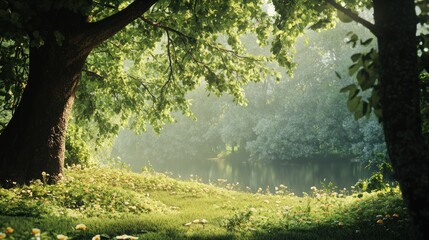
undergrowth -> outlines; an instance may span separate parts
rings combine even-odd
[[[47,185],[42,181],[37,181],[27,186],[17,186],[11,189],[0,189],[0,239],[136,239],[132,237],[143,239],[390,239],[415,239],[413,233],[409,231],[409,223],[399,190],[396,186],[385,187],[381,190],[371,192],[355,188],[338,190],[332,184],[322,184],[322,188],[311,187],[303,197],[296,196],[287,191],[284,185],[278,186],[275,193],[247,193],[227,190],[224,183],[206,185],[195,180],[187,181],[179,181],[162,174],[147,170],[138,175],[126,170],[110,169],[106,167],[97,167],[83,168],[75,166],[66,170],[64,180],[55,185]]]

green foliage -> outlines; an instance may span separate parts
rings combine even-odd
[[[227,231],[246,231],[250,229],[251,223],[250,223],[252,215],[252,210],[250,209],[246,211],[244,211],[238,212],[231,216],[232,217],[227,218],[224,224]]]
[[[338,24],[335,29],[317,33],[310,31],[296,45],[298,52],[295,59],[297,65],[294,78],[290,79],[285,77],[279,82],[272,78],[268,78],[263,83],[251,84],[245,87],[247,103],[245,108],[232,103],[232,99],[228,97],[215,98],[207,96],[201,86],[186,96],[192,101],[191,109],[197,121],[177,116],[175,124],[165,126],[159,137],[150,131],[139,137],[127,131],[121,132],[116,142],[112,153],[114,157],[119,156],[125,161],[137,166],[149,161],[178,161],[192,158],[200,160],[215,157],[221,153],[229,152],[234,155],[240,155],[241,160],[248,159],[249,153],[254,161],[285,161],[309,158],[317,159],[326,158],[353,158],[360,161],[369,161],[378,153],[382,153],[386,151],[381,127],[374,118],[364,121],[355,122],[345,108],[346,102],[338,91],[346,81],[351,83],[351,79],[338,79],[334,74],[334,69],[348,66],[348,53],[355,53],[343,43],[342,38],[351,28],[344,24]],[[254,38],[250,34],[244,41],[246,48],[253,52],[257,46]],[[356,29],[355,31],[364,36],[370,35],[366,32]],[[268,49],[262,49],[262,55]],[[332,41],[324,41],[330,37]]]
[[[84,138],[84,134],[81,128],[79,128],[75,125],[71,124],[68,128],[68,132],[66,141],[66,145],[65,164],[67,166],[75,165],[79,164],[83,166],[89,166],[91,157],[90,150],[88,144]]]
[[[366,166],[370,168],[375,168],[375,169],[370,177],[366,179],[360,179],[355,185],[356,188],[362,191],[372,192],[377,191],[385,191],[391,188],[392,185],[397,185],[397,183],[392,180],[393,176],[393,169],[390,163],[386,159],[384,155],[380,155],[372,162]]]
[[[190,1],[159,1],[143,16],[137,19],[113,37],[92,51],[86,62],[74,106],[72,123],[83,129],[91,129],[83,132],[87,137],[78,132],[76,137],[69,137],[67,145],[69,161],[87,163],[87,152],[97,147],[86,147],[83,143],[101,145],[116,135],[121,127],[127,126],[138,132],[144,131],[149,124],[158,132],[166,121],[173,121],[173,112],[181,112],[186,115],[192,115],[189,108],[190,103],[186,98],[186,93],[204,83],[205,88],[217,95],[227,93],[233,96],[236,102],[244,103],[243,86],[252,80],[256,82],[276,73],[266,63],[272,57],[250,54],[245,51],[240,36],[256,29],[256,37],[261,45],[267,44],[273,21],[266,12],[262,11],[263,1],[253,0],[244,2],[234,1],[212,1],[208,4],[195,0]],[[28,58],[30,46],[39,47],[44,44],[45,38],[43,31],[38,26],[40,12],[70,10],[85,17],[88,22],[96,22],[125,8],[131,1],[72,1],[68,0],[56,1],[47,0],[34,2],[20,1],[1,1],[0,24],[4,30],[0,35],[1,68],[0,73],[0,129],[4,128],[17,106],[25,86],[28,73]],[[51,33],[59,46],[68,38],[60,29]]]
[[[203,4],[197,1],[176,2],[172,1],[160,1],[143,17],[138,19],[93,52],[88,59],[83,82],[77,98],[75,112],[76,122],[81,125],[92,122],[96,123],[102,136],[111,133],[116,134],[121,126],[129,124],[131,128],[140,133],[148,123],[158,132],[165,121],[173,121],[172,112],[178,111],[190,116],[189,102],[184,95],[199,86],[202,79],[206,80],[206,89],[218,95],[229,92],[238,102],[244,102],[242,86],[250,81],[258,81],[274,73],[265,66],[266,57],[252,55],[245,52],[239,36],[253,29],[266,29],[258,35],[262,43],[271,24],[270,20],[265,13],[261,11],[261,4],[258,0],[241,3],[230,1],[219,1]],[[226,11],[231,14],[219,14]]]
[[[0,133],[10,119],[19,102],[24,89],[26,85],[26,80],[28,73],[28,42],[24,39],[17,39],[15,40],[9,39],[0,34]]]
[[[340,92],[349,92],[347,106],[349,111],[353,113],[356,120],[364,117],[369,118],[371,113],[373,110],[378,119],[381,120],[382,116],[381,106],[379,94],[379,86],[378,77],[376,69],[378,58],[378,51],[372,48],[366,53],[356,53],[351,56],[353,64],[349,66],[349,70],[348,75],[352,77],[355,76],[357,82],[349,85],[341,89]],[[351,43],[354,48],[360,38],[352,32],[349,32],[348,35],[350,39],[347,43]],[[372,42],[372,38],[368,38],[367,40],[360,40],[360,44],[362,47],[366,47]],[[371,90],[370,95],[365,91]]]

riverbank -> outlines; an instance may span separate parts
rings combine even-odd
[[[397,188],[372,193],[358,192],[351,189],[339,190],[327,186],[323,189],[311,188],[304,197],[298,197],[291,193],[283,185],[275,187],[275,194],[262,192],[256,193],[247,193],[228,190],[228,183],[218,183],[224,186],[202,184],[196,180],[180,181],[150,170],[138,174],[125,170],[114,170],[106,168],[85,168],[74,167],[66,170],[65,180],[54,186],[49,186],[39,182],[23,187],[18,187],[10,190],[0,189],[0,232],[5,234],[6,239],[31,239],[33,229],[40,229],[42,239],[56,239],[60,235],[68,236],[68,239],[91,239],[99,234],[99,239],[122,239],[115,237],[125,234],[143,239],[339,239],[415,239],[409,232],[409,224],[400,194]],[[84,228],[77,229],[78,224],[83,224]],[[14,233],[6,234],[12,229]]]

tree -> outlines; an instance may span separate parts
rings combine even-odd
[[[400,185],[404,199],[414,224],[426,240],[429,236],[425,229],[429,224],[429,177],[429,148],[422,129],[422,119],[421,114],[419,73],[428,68],[427,59],[427,45],[428,7],[428,1],[401,0],[345,1],[326,0],[322,1],[303,1],[273,1],[280,15],[275,22],[278,28],[287,30],[288,34],[297,35],[307,26],[314,29],[318,29],[332,25],[337,12],[340,19],[344,21],[356,21],[371,31],[377,38],[378,49],[373,49],[368,53],[359,53],[351,57],[355,64],[350,67],[350,75],[356,75],[358,83],[349,86],[342,91],[349,92],[349,105],[357,118],[367,115],[373,110],[382,122],[389,157]],[[274,51],[285,57],[280,60],[288,61],[291,54],[288,50],[291,40],[284,41],[281,34],[273,41]],[[357,10],[365,7],[374,11],[374,24],[356,14]],[[349,42],[355,45],[359,43],[358,35],[349,34]],[[372,91],[368,99],[360,93],[366,90]],[[364,39],[359,42],[364,45],[371,41]],[[419,23],[420,31],[416,30]],[[417,7],[419,15],[416,14]]]
[[[363,164],[379,159],[374,157],[386,154],[382,129],[376,118],[355,120],[345,107],[347,100],[338,90],[345,84],[354,82],[352,78],[338,79],[335,75],[336,68],[342,75],[346,73],[347,66],[351,64],[350,56],[356,52],[356,48],[350,48],[342,39],[351,29],[362,37],[372,35],[357,25],[341,23],[332,29],[321,32],[308,31],[295,43],[296,54],[293,58],[297,65],[292,79],[285,76],[278,82],[270,77],[262,83],[250,83],[245,88],[247,107],[236,105],[229,96],[217,97],[208,97],[202,86],[187,95],[192,102],[191,109],[198,121],[194,121],[185,116],[175,116],[175,123],[164,126],[158,137],[151,131],[138,136],[134,135],[129,131],[121,131],[112,150],[112,157],[120,156],[123,161],[131,164],[134,170],[139,171],[145,163],[181,162],[192,159],[196,162],[201,160],[231,153],[227,158],[240,161],[267,162],[276,162],[297,161],[305,159],[316,161],[324,159],[358,160]],[[246,49],[256,51],[258,47],[255,37],[249,34],[245,43]],[[268,54],[269,48],[262,49]],[[368,47],[361,47],[362,52]]]
[[[1,46],[1,86],[2,108],[7,114],[0,119],[2,123],[9,122],[0,135],[0,184],[4,187],[12,186],[14,181],[20,184],[42,177],[42,171],[49,174],[49,182],[55,183],[63,174],[64,144],[69,117],[75,98],[81,103],[76,105],[73,121],[82,126],[98,125],[99,135],[117,132],[120,125],[128,122],[136,129],[143,129],[147,123],[159,128],[164,120],[171,120],[171,111],[178,110],[189,115],[189,103],[185,98],[185,93],[198,85],[201,79],[206,79],[207,89],[217,94],[224,92],[232,94],[238,102],[243,100],[241,86],[251,80],[263,79],[270,72],[264,64],[264,58],[244,54],[238,35],[257,28],[260,43],[266,43],[271,23],[259,1],[212,1],[208,4],[198,1],[134,0],[129,5],[129,1],[53,0],[28,1],[24,0],[1,0],[0,4]],[[223,44],[218,41],[221,36],[227,41]],[[80,82],[82,74],[85,78]]]

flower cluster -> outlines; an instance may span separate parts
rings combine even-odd
[[[30,240],[41,240],[42,238],[42,231],[38,228],[32,228],[30,232],[31,236]],[[0,240],[3,239],[9,239],[7,235],[11,235],[14,233],[14,229],[12,227],[8,227],[5,229],[5,233],[1,232],[0,233]],[[135,240],[139,238],[134,236],[124,234],[123,235],[117,236],[113,239],[120,240]],[[76,225],[75,230],[78,231],[85,231],[87,230],[87,226],[81,223]],[[67,240],[70,238],[69,237],[63,234],[59,234],[55,236],[57,240]],[[95,240],[100,240],[102,239],[100,234],[97,234],[90,239]],[[16,239],[12,237],[11,239]],[[206,220],[204,220],[205,222],[206,224]]]

